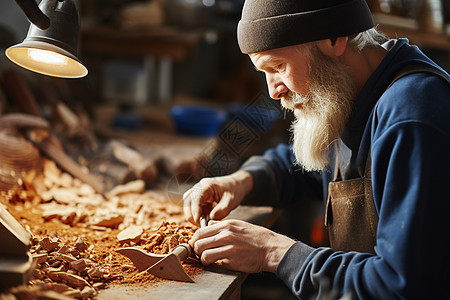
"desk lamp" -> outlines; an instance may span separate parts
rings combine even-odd
[[[7,49],[5,53],[9,59],[20,66],[35,72],[51,76],[65,78],[77,78],[84,77],[88,72],[87,68],[83,65],[77,56],[77,47],[79,31],[79,16],[75,3],[71,0],[42,0],[39,6],[34,0],[16,0],[16,3],[21,7],[31,24],[29,28],[28,33],[24,41]]]

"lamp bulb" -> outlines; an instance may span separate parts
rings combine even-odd
[[[68,63],[68,57],[65,56],[52,51],[37,49],[30,48],[29,50],[28,48],[28,56],[32,59],[36,61],[48,64],[63,66],[67,65]]]

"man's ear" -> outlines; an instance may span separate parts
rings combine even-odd
[[[322,52],[324,54],[332,58],[334,57],[338,57],[342,56],[347,48],[348,42],[348,37],[340,37],[336,38],[329,39],[317,41],[317,45]]]

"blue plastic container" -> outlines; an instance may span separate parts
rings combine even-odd
[[[216,135],[219,131],[223,122],[227,119],[226,113],[217,109],[201,106],[183,106],[174,106],[171,110],[171,116],[174,122],[177,132],[181,134],[195,136],[208,137]]]

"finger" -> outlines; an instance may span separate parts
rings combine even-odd
[[[185,219],[189,222],[195,225],[195,222],[192,216],[191,209],[190,210],[190,205],[184,205],[183,208]]]
[[[208,265],[215,262],[219,260],[227,260],[227,254],[229,250],[230,246],[228,245],[224,245],[224,246],[208,249],[202,252],[201,256],[200,257],[201,263],[204,265]]]
[[[202,211],[200,206],[198,205],[198,201],[192,201],[190,207],[192,215],[193,221],[194,224],[199,225],[199,222]]]
[[[206,250],[213,248],[224,247],[222,246],[233,244],[234,235],[229,232],[230,231],[223,230],[222,224],[215,224],[217,225],[212,225],[208,227],[203,228],[199,231],[195,233],[192,239],[191,239],[194,251],[196,254],[200,255]]]
[[[210,206],[213,201],[214,192],[211,187],[207,187],[206,189],[200,190],[199,190],[197,194],[193,194],[191,198],[191,209],[194,221],[195,221],[198,226],[200,219],[204,209],[207,213],[210,209]]]
[[[188,191],[183,194],[183,210],[186,220],[193,224],[195,224],[192,214],[191,207],[191,199],[190,192]]]
[[[228,194],[224,194],[220,202],[211,210],[210,214],[209,214],[211,219],[216,220],[220,220],[226,217],[229,213],[229,203],[230,203],[229,199],[230,195]]]
[[[199,217],[196,217],[201,214],[200,199],[202,192],[201,187],[198,182],[197,184],[183,194],[184,207],[183,208],[186,219],[190,222],[196,225],[199,225],[198,220],[199,222]]]
[[[198,229],[194,232],[194,234],[188,242],[189,245],[193,248],[195,253],[198,253],[195,250],[195,243],[199,240],[205,237],[206,235],[202,232],[205,231],[207,227],[202,227]]]
[[[205,239],[215,236],[221,232],[223,227],[220,223],[222,222],[214,222],[210,220],[207,227],[203,227],[196,230],[194,234],[191,238],[188,243],[191,245],[197,255],[202,253],[198,251],[202,251],[207,248],[205,247],[204,247],[200,250],[195,248],[198,241],[202,241],[201,243],[196,246],[203,245],[204,245],[212,241],[210,240],[206,240],[205,242]],[[215,246],[217,245],[216,243]]]
[[[189,204],[190,209],[193,221],[194,224],[198,225],[198,217],[197,217],[200,213],[200,204],[199,206],[200,200],[200,196],[203,191],[202,191],[200,183],[197,183],[190,189],[188,194]]]

